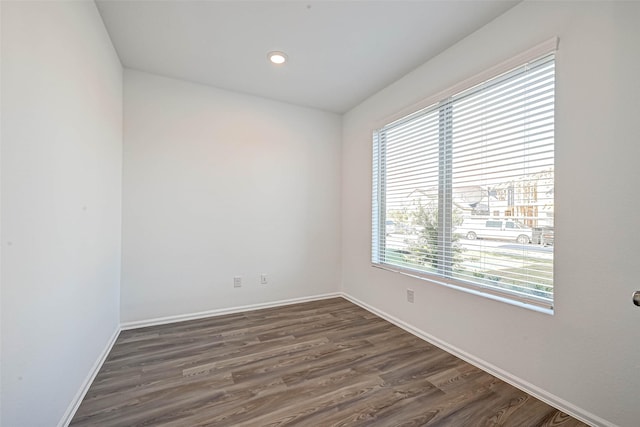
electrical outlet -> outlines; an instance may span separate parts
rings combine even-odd
[[[408,289],[407,288],[406,293],[407,302],[412,303],[414,303],[414,290],[410,289]]]
[[[242,286],[242,280],[240,276],[236,276],[233,278],[233,282],[234,288],[238,288]]]
[[[264,285],[268,284],[268,279],[266,274],[261,274],[260,279],[260,284]]]

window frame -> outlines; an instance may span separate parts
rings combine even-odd
[[[386,150],[376,150],[375,147],[385,143],[382,139],[386,135],[379,131],[389,126],[412,120],[419,114],[430,113],[432,109],[439,115],[439,143],[451,137],[451,129],[447,125],[447,108],[451,108],[450,99],[455,96],[489,80],[493,79],[507,72],[546,55],[553,54],[557,51],[559,39],[554,37],[492,68],[405,109],[382,121],[373,129],[374,143],[373,163],[377,165],[378,175],[372,174],[373,179],[372,192],[373,196],[372,205],[371,263],[372,267],[406,275],[469,293],[550,314],[554,312],[553,302],[555,298],[552,293],[551,301],[515,291],[488,286],[446,276],[446,262],[439,262],[438,272],[434,273],[418,269],[385,263],[384,256],[380,252],[381,248],[386,247],[385,222],[387,218],[380,212],[386,207],[385,188],[386,180],[382,180],[378,177],[386,174]],[[438,206],[444,206],[446,213],[448,205],[440,205],[452,199],[445,194],[440,194],[443,188],[451,192],[451,185],[441,185],[443,180],[451,179],[451,155],[447,156],[447,149],[439,149],[438,186]],[[440,232],[438,237],[439,257],[447,260],[446,248],[451,248],[451,244],[445,244],[451,241],[453,230],[451,222],[451,215],[438,215],[438,228]],[[378,206],[383,208],[377,209],[373,201],[378,196]],[[507,221],[502,221],[503,226]]]

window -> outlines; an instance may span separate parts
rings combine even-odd
[[[548,309],[553,307],[553,244],[542,237],[554,228],[554,100],[555,57],[553,52],[537,56],[464,90],[452,91],[429,106],[385,125],[374,132],[372,263],[376,266],[425,278],[439,283],[495,298]]]

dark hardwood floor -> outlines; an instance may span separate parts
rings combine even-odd
[[[325,426],[580,426],[584,424],[538,400],[341,298],[313,302],[126,331],[122,332],[73,419],[71,426],[278,426],[282,425]]]

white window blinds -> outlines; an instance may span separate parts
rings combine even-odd
[[[546,308],[552,308],[553,296],[554,133],[554,54],[550,53],[389,124],[374,132],[372,261],[375,265],[424,277],[443,283]]]

